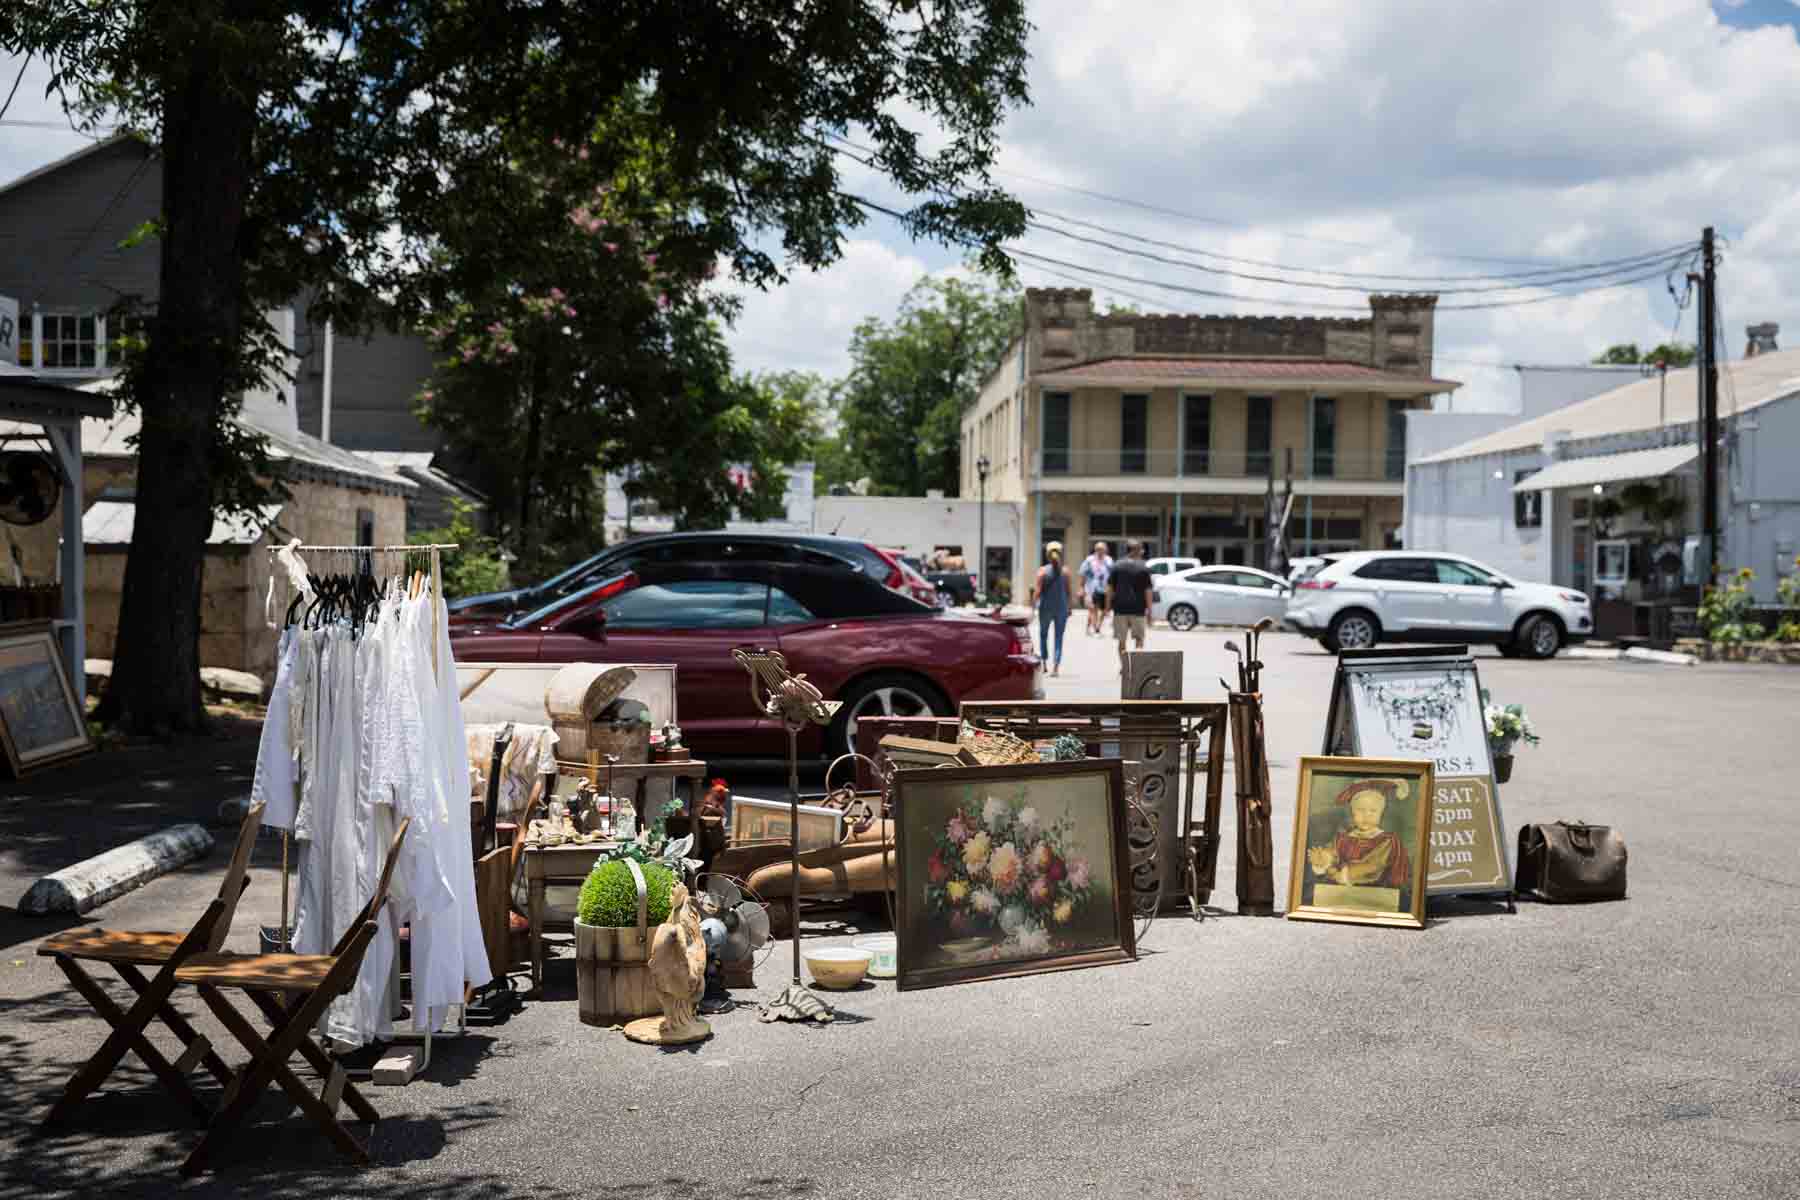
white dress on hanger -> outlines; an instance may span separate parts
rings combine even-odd
[[[300,824],[306,838],[294,932],[295,950],[304,954],[328,954],[373,893],[381,850],[376,850],[371,815],[359,802],[357,787],[358,740],[357,668],[358,646],[346,626],[334,625],[312,633],[318,644],[317,720],[313,724],[311,768],[304,776]],[[387,1024],[379,998],[395,950],[391,928],[385,923],[365,954],[357,985],[331,1003],[322,1028],[328,1037],[358,1046],[380,1035]]]
[[[452,902],[415,920],[412,933],[412,972],[415,1025],[436,1029],[441,1023],[445,1006],[463,1003],[466,987],[486,985],[492,979],[476,906],[469,813],[467,745],[455,683],[454,662],[448,642],[447,626],[430,594],[405,601],[403,650],[414,692],[419,701],[418,738],[423,814],[428,823],[435,866],[452,895]],[[433,663],[433,645],[437,647],[437,668]]]
[[[260,738],[251,794],[251,804],[265,804],[262,825],[280,829],[292,829],[298,804],[299,779],[295,759],[296,747],[292,734],[290,712],[293,700],[293,675],[300,642],[299,631],[287,627],[281,632],[277,648],[277,669]]]

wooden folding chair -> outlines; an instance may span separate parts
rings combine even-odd
[[[129,1051],[135,1051],[168,1090],[176,1095],[203,1124],[213,1115],[186,1080],[196,1065],[203,1065],[223,1085],[232,1079],[231,1069],[168,1001],[176,985],[175,970],[194,954],[220,949],[228,932],[238,900],[248,881],[248,865],[265,807],[260,802],[246,813],[220,891],[188,933],[109,930],[99,927],[67,931],[44,939],[36,953],[53,957],[76,989],[113,1028],[101,1047],[70,1079],[63,1094],[43,1120],[46,1127],[67,1119],[75,1105],[101,1085]],[[79,964],[85,962],[108,963],[138,996],[130,1010],[123,1010]],[[172,1064],[146,1036],[150,1020],[159,1019],[181,1042],[183,1051]],[[147,980],[141,969],[156,968],[156,974]]]
[[[328,955],[200,953],[193,956],[175,972],[178,982],[195,985],[203,1001],[252,1056],[227,1086],[224,1100],[202,1139],[181,1167],[183,1175],[198,1175],[219,1146],[227,1141],[271,1082],[278,1083],[344,1153],[364,1166],[371,1161],[366,1148],[335,1116],[340,1100],[364,1121],[375,1122],[379,1114],[348,1080],[343,1069],[312,1036],[329,1003],[353,987],[368,947],[375,937],[393,871],[410,822],[408,817],[398,827],[386,856],[376,890]],[[266,1040],[222,994],[226,988],[242,990],[268,1019],[272,1030]],[[324,1078],[323,1089],[315,1096],[286,1063],[297,1052]]]

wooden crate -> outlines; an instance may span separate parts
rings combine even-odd
[[[650,979],[647,965],[650,932],[633,927],[618,929],[585,925],[575,921],[577,983],[580,1021],[592,1025],[606,1027],[661,1012],[661,1006]]]

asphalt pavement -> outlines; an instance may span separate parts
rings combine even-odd
[[[1507,824],[1574,817],[1617,826],[1631,845],[1631,896],[1622,903],[1578,907],[1458,905],[1417,932],[1236,917],[1229,818],[1212,913],[1157,921],[1137,963],[900,994],[886,981],[837,998],[842,1019],[825,1028],[761,1024],[752,1007],[713,1020],[717,1036],[698,1048],[664,1053],[578,1023],[569,960],[553,960],[546,994],[503,1022],[436,1045],[432,1070],[408,1087],[364,1089],[384,1116],[371,1135],[376,1167],[346,1168],[302,1116],[271,1096],[215,1175],[183,1185],[174,1169],[194,1139],[143,1069],[121,1073],[66,1132],[31,1138],[29,1128],[104,1031],[33,944],[56,927],[0,911],[0,1133],[6,1194],[563,1197],[1047,1197],[1078,1196],[1682,1198],[1800,1196],[1799,816],[1791,770],[1800,670],[1770,666],[1511,661],[1480,653],[1482,681],[1500,701],[1525,703],[1542,735],[1501,793]],[[153,752],[132,751],[77,787],[50,776],[0,788],[0,899],[11,901],[59,852],[213,803],[242,777],[243,748],[224,743],[213,769],[161,770]],[[1297,758],[1319,748],[1334,660],[1296,636],[1264,639],[1278,894],[1284,894]],[[189,924],[217,883],[224,854],[150,885],[95,914],[109,926],[149,928]],[[1119,694],[1112,640],[1084,637],[1077,613],[1052,697],[1105,699]],[[1183,649],[1187,699],[1219,699],[1233,666],[1221,632],[1154,630],[1151,649]],[[231,945],[247,949],[278,908],[278,884],[261,871],[241,906]],[[757,970],[758,994],[771,997],[786,979],[787,942]],[[848,938],[853,926],[812,927],[819,939]],[[767,791],[775,776],[733,782]]]

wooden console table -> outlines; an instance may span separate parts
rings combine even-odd
[[[548,925],[559,931],[572,929],[572,921],[548,921],[546,910],[546,892],[549,884],[579,884],[585,880],[603,851],[613,848],[613,842],[567,843],[547,847],[528,840],[524,850],[525,877],[527,882],[530,949],[533,991],[541,990],[543,979],[544,948],[543,935]],[[619,793],[632,795],[641,814],[650,782],[681,779],[705,780],[707,763],[698,759],[658,763],[617,764],[612,767],[612,785]],[[604,787],[607,767],[592,767],[585,763],[559,762],[559,774],[591,778]]]

